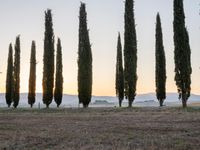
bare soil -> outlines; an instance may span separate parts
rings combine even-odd
[[[0,149],[17,149],[21,150],[26,149],[52,149],[59,150],[63,149],[76,150],[80,149],[87,150],[121,150],[144,149],[148,150],[155,149],[177,149],[184,150],[193,149],[200,150],[200,107],[195,107],[186,109],[178,108],[166,108],[134,108],[130,109],[126,108],[99,108],[77,109],[10,109],[0,108]]]

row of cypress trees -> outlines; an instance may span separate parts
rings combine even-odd
[[[118,36],[117,53],[116,74],[116,84],[115,82],[116,94],[119,99],[119,106],[121,107],[122,102],[124,98],[128,99],[129,103],[129,107],[131,107],[136,95],[137,75],[137,40],[135,24],[134,13],[134,1],[132,0],[126,0],[125,3],[125,11],[124,18],[125,22],[124,29],[124,70],[123,67],[122,50],[120,34]]]
[[[17,36],[15,44],[15,48],[14,63],[13,60],[13,51],[12,44],[9,45],[9,50],[7,66],[7,70],[6,87],[6,92],[5,96],[6,98],[6,102],[9,108],[11,105],[13,101],[13,107],[15,108],[17,107],[19,102],[20,88],[20,36]]]
[[[131,107],[136,94],[136,86],[137,76],[136,72],[137,68],[137,43],[135,26],[133,5],[135,1],[131,0],[126,0],[125,3],[125,17],[124,15],[125,20],[124,47],[124,70],[123,67],[122,52],[120,36],[118,34],[117,54],[116,73],[116,94],[119,100],[119,105],[121,108],[121,104],[124,98],[124,93],[126,98],[129,102],[129,107]],[[174,0],[174,20],[173,24],[174,34],[174,43],[175,51],[174,49],[175,72],[175,77],[174,79],[176,83],[179,95],[179,99],[182,99],[182,107],[187,107],[187,101],[190,96],[191,86],[190,88],[191,82],[191,75],[192,71],[191,64],[191,52],[189,42],[189,37],[188,32],[185,26],[185,17],[183,4],[183,0]],[[156,32],[155,39],[156,37],[155,52],[156,63],[155,68],[155,75],[156,95],[161,107],[166,97],[166,61],[163,43],[163,37],[162,33],[161,20],[158,12],[156,19]]]
[[[13,102],[13,106],[15,109],[18,105],[20,97],[19,98],[20,88],[20,61],[20,56],[19,52],[20,46],[20,40],[19,35],[16,39],[15,50],[15,62],[13,65],[13,53],[12,44],[9,45],[9,49],[7,65],[6,87],[6,91],[5,96],[8,107],[10,107]],[[55,81],[54,98],[58,108],[62,101],[63,85],[62,66],[62,53],[61,42],[59,38],[58,39],[57,47],[56,66],[56,77]],[[32,107],[35,102],[35,98],[36,94],[35,92],[36,88],[36,63],[37,65],[36,58],[36,46],[35,41],[32,41],[31,49],[30,64],[29,83],[28,102],[28,104]]]
[[[54,83],[54,36],[52,19],[51,10],[47,10],[45,13],[45,30],[44,51],[44,55],[43,60],[44,64],[43,71],[43,103],[46,104],[47,109],[51,103],[53,98],[53,94],[54,93],[54,98],[57,104],[58,108],[62,101],[63,88],[62,61],[61,41],[58,38],[57,48],[56,73],[55,88],[53,92]],[[78,55],[78,90],[79,104],[83,104],[84,108],[88,107],[89,104],[91,100],[92,90],[92,55],[91,46],[89,38],[89,32],[87,26],[87,15],[86,10],[85,3],[81,3],[79,14],[79,32]]]
[[[54,81],[54,41],[53,26],[52,19],[51,10],[48,9],[45,13],[45,30],[44,51],[44,55],[43,60],[44,64],[43,71],[43,101],[45,105],[46,103],[46,107],[49,107],[49,105],[52,101],[53,97],[53,95],[58,108],[62,101],[63,88],[62,61],[62,52],[61,41],[59,37],[58,40],[57,44],[56,67],[56,75],[54,92],[53,93]],[[12,44],[9,45],[9,50],[7,66],[6,89],[6,94],[5,94],[7,106],[10,107],[12,102],[15,109],[18,105],[20,97],[20,36],[17,36],[15,46],[15,50],[14,65],[13,62],[13,53]],[[29,85],[28,99],[28,103],[32,107],[35,102],[35,98],[36,94],[35,92],[36,88],[36,63],[37,65],[36,58],[36,46],[35,41],[32,41],[31,50],[30,62]]]
[[[49,8],[45,13],[45,22],[44,45],[43,68],[43,77],[42,81],[43,93],[43,102],[46,106],[48,108],[52,101],[53,96],[58,108],[61,103],[62,101],[63,91],[63,79],[62,50],[61,41],[58,37],[57,48],[56,62],[55,85],[54,89],[54,34],[53,27],[52,14]],[[91,47],[89,39],[89,35],[87,27],[87,14],[85,8],[85,4],[81,3],[80,9],[79,24],[79,34],[78,57],[78,91],[79,103],[83,103],[83,107],[88,107],[91,100],[92,86],[92,54]],[[13,64],[13,56],[12,45],[10,44],[9,48],[8,61],[6,83],[6,102],[9,108],[13,101],[13,106],[16,108],[19,102],[20,84],[20,39],[19,35],[16,39],[14,65]],[[32,107],[35,102],[35,98],[36,94],[35,95],[36,83],[36,46],[35,41],[32,41],[30,63],[29,86],[28,100],[28,104]]]
[[[125,6],[124,23],[125,21],[124,30],[124,70],[123,67],[122,50],[120,34],[118,35],[117,54],[116,75],[116,95],[118,96],[119,100],[119,106],[121,107],[122,102],[124,98],[128,99],[129,103],[129,107],[131,107],[136,95],[137,75],[137,40],[135,24],[134,13],[134,1],[132,0],[126,0],[125,2]]]
[[[119,99],[119,106],[121,106],[124,96],[129,102],[129,107],[131,107],[136,95],[137,75],[137,40],[134,15],[134,0],[125,0],[124,31],[124,70],[123,66],[122,47],[120,33],[118,36],[117,53],[116,76],[116,81],[115,85],[116,89],[116,94]],[[190,56],[191,52],[189,42],[189,37],[188,32],[185,26],[185,18],[183,6],[183,0],[174,0],[174,42],[175,48],[174,52],[175,68],[175,79],[178,90],[179,96],[182,101],[183,107],[187,107],[187,101],[190,95],[191,74],[192,72]],[[46,106],[48,108],[51,103],[54,95],[58,108],[62,101],[63,86],[62,63],[62,51],[61,42],[59,38],[57,43],[56,70],[55,89],[54,86],[54,34],[51,10],[49,8],[45,13],[44,53],[43,62],[44,63],[43,70],[43,79],[42,83],[43,87],[43,102]],[[91,46],[89,38],[89,33],[87,27],[87,16],[85,4],[81,2],[79,20],[79,32],[78,55],[78,91],[79,103],[83,103],[83,107],[88,107],[91,100],[92,88],[92,55]],[[15,108],[16,108],[19,102],[20,64],[20,37],[16,37],[14,66],[13,63],[13,57],[12,46],[10,43],[8,60],[6,86],[6,102],[10,108],[12,101]],[[156,19],[156,42],[155,47],[156,67],[155,71],[156,91],[157,98],[162,106],[166,96],[166,64],[162,33],[161,20],[158,12]],[[36,72],[35,43],[33,40],[31,51],[29,86],[28,103],[32,106],[35,101],[35,88]]]
[[[44,47],[43,66],[43,78],[42,82],[43,90],[43,102],[46,106],[48,108],[52,101],[53,97],[57,105],[57,107],[59,107],[62,101],[63,91],[63,76],[62,71],[63,73],[62,56],[62,49],[61,42],[60,38],[58,38],[57,45],[56,64],[55,89],[54,86],[54,61],[54,34],[53,27],[52,14],[50,9],[49,8],[46,12],[45,10],[45,24],[44,43]]]

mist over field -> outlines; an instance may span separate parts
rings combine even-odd
[[[137,95],[135,100],[133,104],[133,106],[142,107],[158,107],[159,105],[158,101],[157,101],[155,93],[149,93],[145,94],[141,94]],[[92,96],[91,105],[91,107],[118,107],[118,98],[113,96]],[[68,108],[73,107],[79,107],[78,102],[78,96],[76,95],[72,95],[64,94],[63,97],[62,103],[60,107]],[[178,98],[178,94],[176,93],[167,93],[167,96],[165,102],[164,100],[164,105],[167,106],[181,106],[181,102]],[[21,93],[20,96],[19,107],[30,107],[30,105],[28,105],[28,98],[27,100],[28,94],[26,93]],[[36,101],[33,107],[36,108],[40,107],[39,106],[38,107],[39,103],[41,108],[45,107],[45,106],[42,101],[42,95],[41,93],[37,93],[36,96]],[[193,103],[200,103],[200,95],[198,95],[192,94],[188,101],[188,104]],[[0,107],[7,107],[5,99],[5,94],[1,93],[0,96]],[[124,100],[122,106],[127,107],[128,105],[128,101],[126,100]],[[56,107],[56,104],[54,100],[50,106],[51,107]]]

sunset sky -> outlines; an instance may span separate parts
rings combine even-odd
[[[36,92],[42,92],[43,52],[44,26],[44,11],[48,8],[52,9],[53,16],[54,30],[55,38],[60,37],[62,42],[63,58],[64,93],[71,94],[77,94],[77,62],[78,40],[78,32],[80,0],[0,0],[0,51],[1,55],[0,62],[0,70],[3,74],[0,74],[0,92],[5,92],[5,85],[7,65],[8,47],[10,42],[15,43],[15,39],[17,35],[21,34],[21,85],[20,92],[28,92],[28,84],[31,41],[36,40],[37,66],[37,83]],[[124,23],[124,0],[83,0],[86,4],[88,25],[90,37],[90,42],[92,43],[93,63],[93,95],[115,95],[115,71],[116,58],[117,36],[120,31],[122,38],[122,44],[123,46]],[[176,92],[176,88],[174,80],[174,73],[173,21],[173,0],[135,0],[135,17],[138,45],[138,67],[137,72],[138,76],[137,93],[155,92],[155,24],[157,11],[160,13],[162,24],[166,57],[167,71],[167,92]],[[189,32],[192,55],[192,66],[193,70],[192,79],[192,93],[200,94],[200,17],[199,13],[200,5],[200,0],[184,0],[186,23]]]

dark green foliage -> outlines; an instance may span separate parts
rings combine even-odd
[[[135,98],[136,94],[137,75],[137,41],[134,16],[134,11],[133,7],[134,1],[132,0],[126,0],[125,3],[125,13],[124,17],[125,19],[125,23],[124,44],[124,63],[125,67],[124,68],[125,86],[125,95],[126,97],[129,101],[129,107],[132,107],[132,104]]]
[[[36,81],[36,48],[35,41],[32,41],[31,52],[30,63],[30,67],[29,82],[29,87],[28,100],[28,104],[30,104],[31,108],[35,102],[35,97]]]
[[[14,69],[13,67],[14,71],[13,69],[14,73],[13,72],[14,76],[14,86],[12,87],[14,87],[13,91],[14,89],[13,96],[13,105],[15,109],[18,105],[20,97],[20,36],[17,36],[15,46],[15,52],[14,65]]]
[[[121,42],[120,33],[118,36],[117,52],[117,56],[116,71],[116,81],[115,85],[116,91],[116,95],[118,96],[119,102],[119,106],[121,107],[122,102],[124,98],[124,75],[123,66],[122,53],[122,49]]]
[[[157,98],[160,103],[160,106],[163,106],[163,103],[166,97],[166,62],[164,48],[163,43],[163,39],[161,23],[160,17],[158,12],[156,20],[156,50],[155,54],[156,58],[156,75],[156,92]]]
[[[44,49],[43,64],[44,62],[43,71],[43,79],[42,83],[43,87],[43,103],[47,105],[45,106],[48,108],[52,101],[53,97],[54,78],[54,38],[53,27],[51,10],[49,8],[46,12],[45,10],[45,26],[44,43]]]
[[[5,93],[6,102],[9,108],[11,104],[13,99],[12,100],[13,96],[13,53],[12,44],[10,44],[9,47],[8,59],[7,64],[7,69],[6,84],[6,95]]]
[[[59,38],[58,37],[57,48],[56,63],[56,73],[55,86],[54,95],[54,99],[57,105],[58,108],[59,106],[60,105],[62,101],[63,91],[63,77],[62,72],[63,68],[62,61],[62,51],[61,42]]]
[[[174,23],[173,21],[174,29],[174,44],[175,48],[174,52],[175,66],[175,79],[179,95],[179,97],[182,101],[183,107],[187,107],[187,101],[190,96],[191,89],[190,84],[191,86],[191,75],[192,71],[191,64],[191,52],[189,42],[189,36],[187,30],[185,26],[185,17],[183,4],[183,0],[174,0]]]
[[[88,31],[87,26],[87,14],[85,8],[85,4],[83,3],[82,2],[80,7],[79,26],[79,36],[78,55],[78,91],[79,103],[83,103],[83,107],[88,107],[89,104],[91,100],[92,86],[92,54]]]

